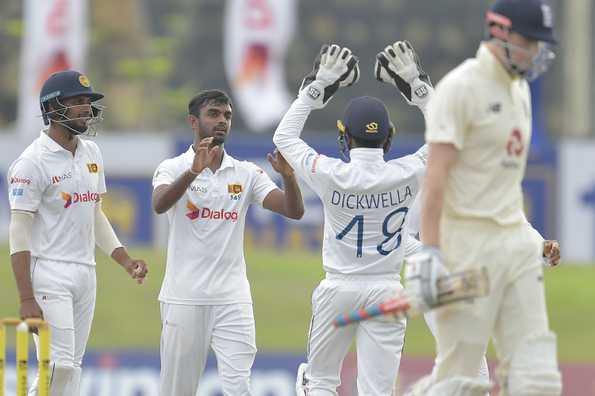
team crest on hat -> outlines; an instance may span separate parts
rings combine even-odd
[[[374,122],[373,122],[366,124],[366,128],[365,132],[373,134],[378,133],[378,127],[379,129],[378,123]]]
[[[79,77],[79,81],[82,86],[87,88],[90,87],[90,82],[88,78],[84,75],[80,75]]]

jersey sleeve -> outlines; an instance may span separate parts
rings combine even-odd
[[[439,83],[428,105],[426,116],[426,125],[425,138],[427,143],[451,143],[459,150],[463,149],[465,142],[465,134],[470,121],[470,105],[473,101],[472,92],[466,84],[454,75],[450,75]]]
[[[153,176],[152,183],[154,189],[161,185],[167,185],[171,184],[175,181],[176,177],[174,166],[172,159],[168,159],[160,163],[160,164],[155,171]]]
[[[254,173],[253,177],[253,181],[252,188],[250,194],[252,204],[253,203],[257,203],[261,205],[268,194],[272,191],[279,188],[271,179],[266,172],[256,165],[250,162],[251,171]]]
[[[308,186],[320,195],[322,191],[322,187],[327,184],[324,176],[327,170],[333,169],[333,161],[340,161],[318,153],[318,152],[302,140],[300,136],[311,110],[309,105],[302,103],[298,97],[293,103],[288,111],[284,116],[274,134],[273,141],[280,152],[293,169],[296,174],[309,185]]]
[[[91,142],[94,147],[98,169],[98,190],[99,194],[103,194],[107,192],[106,185],[105,174],[104,163],[103,159],[102,154],[98,146],[93,142]]]
[[[40,205],[46,186],[46,181],[39,167],[31,160],[27,158],[18,158],[11,166],[8,172],[7,179],[9,190],[9,202],[11,210],[21,210],[33,212],[37,211]]]

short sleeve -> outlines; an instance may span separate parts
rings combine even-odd
[[[157,168],[153,176],[152,184],[154,189],[161,185],[168,185],[173,183],[176,178],[174,166],[171,158],[162,162]]]
[[[96,154],[96,160],[98,164],[99,172],[98,186],[98,190],[99,194],[103,194],[107,192],[105,176],[105,172],[104,163],[101,151],[97,145],[93,143],[94,145],[95,150]]]
[[[9,188],[9,201],[11,210],[22,210],[34,212],[38,210],[46,185],[43,175],[39,168],[32,160],[25,158],[19,158],[10,167],[7,177],[7,181]]]
[[[251,202],[257,203],[261,205],[268,194],[272,191],[279,188],[271,179],[266,172],[259,167],[252,163],[248,163],[250,164],[251,172],[253,172],[253,180],[251,195]]]
[[[465,136],[467,128],[470,123],[469,117],[470,111],[469,107],[473,99],[468,84],[464,84],[456,78],[456,76],[451,75],[446,77],[437,87],[429,103],[426,118],[426,127],[425,138],[427,143],[450,143],[460,150],[463,148],[465,141]]]

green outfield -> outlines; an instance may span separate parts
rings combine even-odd
[[[257,344],[260,351],[304,351],[310,314],[310,300],[312,291],[323,275],[319,255],[300,251],[279,251],[248,249],[246,253],[249,276],[253,292],[257,331]],[[134,255],[146,259],[150,266],[149,280],[143,285],[138,286],[128,278],[126,273],[99,252],[98,257],[98,288],[96,312],[89,348],[144,348],[157,349],[159,344],[160,323],[157,297],[164,269],[164,252],[150,249],[138,249],[133,251]],[[551,325],[558,335],[560,359],[564,361],[585,362],[595,362],[595,266],[578,266],[562,265],[558,268],[546,270],[546,283]],[[0,249],[0,317],[17,315],[17,299],[6,246]],[[431,355],[434,347],[431,336],[420,319],[411,319],[406,338],[406,353],[412,355]]]

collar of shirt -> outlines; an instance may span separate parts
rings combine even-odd
[[[476,56],[483,70],[489,73],[496,79],[501,82],[506,84],[510,84],[514,82],[517,78],[509,73],[504,66],[490,50],[485,43],[482,43],[479,48]]]
[[[45,131],[46,130],[42,130],[40,133],[40,140],[41,144],[47,148],[52,152],[67,151],[66,149],[65,149],[49,136]]]
[[[384,152],[382,148],[354,148],[350,150],[350,154],[351,162],[376,162],[380,161],[384,162]]]
[[[221,165],[217,171],[220,171],[226,168],[230,168],[234,166],[233,162],[231,158],[226,152],[224,149],[223,153],[223,157]],[[195,153],[192,143],[184,155],[185,156],[185,160],[189,166],[191,166],[193,162],[195,154]]]

